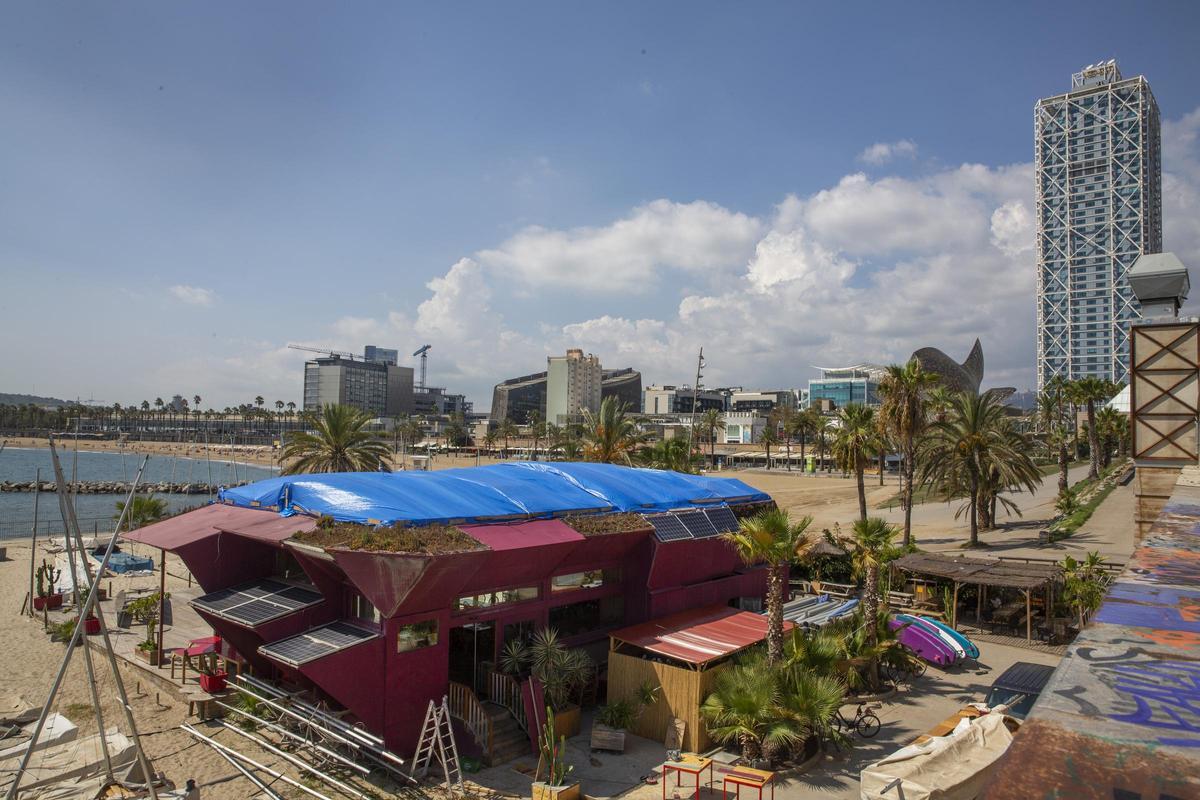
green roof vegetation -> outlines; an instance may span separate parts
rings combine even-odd
[[[376,527],[353,523],[327,522],[324,518],[315,530],[308,532],[297,532],[292,538],[299,543],[324,549],[344,549],[349,550],[432,555],[474,551],[486,549],[484,545],[456,526],[439,524],[407,527]]]

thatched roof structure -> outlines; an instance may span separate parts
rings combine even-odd
[[[1041,588],[1060,581],[1062,576],[1061,568],[1054,564],[1030,563],[974,558],[954,554],[936,553],[918,553],[904,556],[892,562],[894,566],[907,572],[928,575],[952,580],[958,583],[1005,587],[1026,590]]]

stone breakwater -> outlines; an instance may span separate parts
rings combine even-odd
[[[138,494],[180,494],[187,495],[214,494],[222,487],[226,488],[243,485],[248,482],[243,481],[216,486],[205,483],[176,483],[164,482],[138,485]],[[78,483],[78,494],[128,494],[132,486],[131,482],[111,481],[89,481]],[[38,487],[35,481],[23,482],[2,481],[0,485],[0,493],[9,493],[34,492]],[[44,492],[55,492],[58,486],[53,482],[42,482],[39,489]]]

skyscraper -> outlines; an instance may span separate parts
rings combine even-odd
[[[1139,255],[1162,251],[1160,127],[1158,107],[1145,77],[1123,78],[1114,59],[1087,67],[1072,76],[1071,91],[1037,101],[1035,108],[1035,154],[1038,274],[1037,293],[1037,376],[1039,390],[1053,375],[1073,379],[1090,376],[1121,382],[1128,382],[1130,323],[1140,317],[1140,309],[1125,276]]]
[[[583,411],[598,412],[601,403],[603,372],[599,359],[591,354],[585,355],[581,349],[568,349],[565,356],[548,357],[546,408],[546,421],[561,425],[582,421]]]

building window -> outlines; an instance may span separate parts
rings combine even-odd
[[[549,613],[549,626],[556,629],[562,637],[571,637],[622,623],[624,619],[624,598],[620,596],[611,597],[574,603],[552,608]]]
[[[459,611],[478,609],[487,609],[495,606],[538,599],[539,595],[538,586],[530,586],[496,591],[483,594],[460,597],[455,601],[454,610]]]
[[[579,572],[556,576],[552,579],[551,586],[552,592],[568,591],[582,589],[594,589],[602,586],[619,584],[621,580],[621,569],[610,569],[604,570],[598,569],[583,572]]]
[[[435,619],[401,626],[397,636],[397,652],[402,653],[436,645],[438,641],[438,623]]]
[[[381,624],[381,616],[379,611],[373,605],[373,604],[360,594],[355,594],[352,601],[352,607],[351,612],[353,617],[357,620],[377,625]]]

